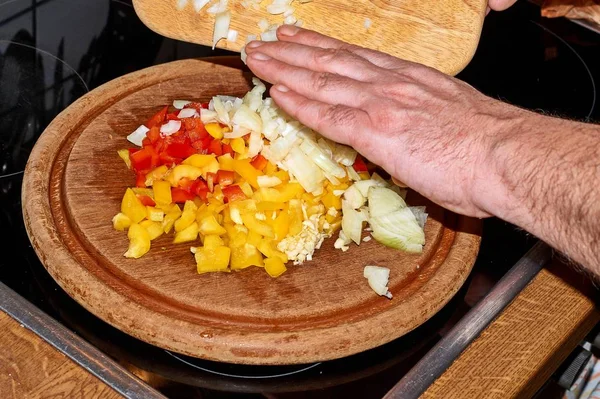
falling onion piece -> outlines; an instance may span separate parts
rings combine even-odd
[[[363,275],[368,281],[369,286],[380,296],[385,296],[390,299],[394,298],[387,286],[389,281],[390,269],[385,267],[375,266],[365,266],[363,273]]]
[[[226,39],[228,35],[231,18],[231,11],[224,11],[217,14],[215,18],[215,24],[213,36],[213,44],[212,49],[214,50],[217,43],[222,39]]]

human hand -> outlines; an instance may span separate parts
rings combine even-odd
[[[482,205],[481,194],[490,194],[482,171],[487,168],[486,159],[494,144],[494,132],[500,127],[506,126],[516,109],[484,96],[467,84],[428,67],[398,59],[382,53],[350,45],[316,33],[291,26],[283,26],[278,29],[279,42],[250,42],[246,48],[248,65],[257,76],[274,84],[270,94],[277,104],[293,117],[332,140],[352,146],[368,159],[379,165],[394,177],[444,207],[463,214],[480,217],[489,216],[490,212]]]

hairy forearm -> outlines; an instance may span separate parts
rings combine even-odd
[[[506,220],[534,234],[594,273],[600,276],[600,126],[552,118],[518,110],[512,122],[504,123],[504,128],[493,139],[489,154],[487,171],[489,175],[486,184],[489,189],[484,205],[488,212]]]

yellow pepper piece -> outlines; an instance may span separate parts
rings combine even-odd
[[[283,182],[288,182],[290,179],[288,172],[287,172],[283,170],[280,170],[271,175],[278,178]]]
[[[130,159],[129,152],[127,149],[117,150],[119,156],[125,163],[128,169],[131,169],[131,163]]]
[[[147,215],[146,208],[137,197],[133,190],[128,187],[121,202],[121,212],[126,215],[130,219],[132,223],[138,223],[144,219]]]
[[[199,225],[200,229],[200,233],[204,235],[222,235],[228,233],[217,221],[214,215],[211,214],[202,218]]]
[[[230,154],[225,154],[223,155],[218,157],[219,167],[220,170],[231,171],[233,171],[233,161],[234,161]]]
[[[321,197],[321,201],[323,204],[327,209],[332,208],[336,209],[337,210],[341,210],[342,206],[341,201],[341,197],[336,196],[331,192],[327,192],[326,194]]]
[[[345,183],[341,183],[337,185],[335,185],[329,184],[328,189],[328,191],[332,192],[335,191],[342,191],[347,189],[348,187],[349,189],[349,185]]]
[[[135,187],[131,190],[137,195],[143,195],[147,196],[151,198],[154,198],[154,194],[152,189],[150,188],[145,188]]]
[[[169,182],[161,180],[156,180],[152,183],[154,194],[154,198],[155,202],[159,205],[166,205],[172,203],[171,186]]]
[[[255,231],[250,230],[247,237],[247,242],[252,245],[258,248],[262,240],[262,236]]]
[[[218,139],[222,139],[223,137],[223,130],[219,124],[217,123],[209,123],[204,126],[206,130],[213,138]]]
[[[112,220],[114,229],[121,231],[123,231],[129,228],[131,224],[131,220],[129,217],[122,213],[118,213],[118,214],[114,216]]]
[[[192,223],[184,229],[176,233],[175,238],[174,236],[173,244],[177,244],[187,242],[194,241],[198,238],[199,228],[198,223],[194,221],[193,223]]]
[[[147,218],[151,221],[157,222],[161,222],[164,220],[164,216],[165,214],[163,210],[153,207],[149,206],[146,206],[147,214]]]
[[[265,223],[257,219],[254,214],[248,213],[242,213],[241,216],[244,224],[250,232],[254,232],[259,235],[271,238],[274,238],[274,232],[272,227]]]
[[[288,259],[287,255],[277,250],[274,241],[262,240],[257,247],[264,256],[268,258],[276,258],[280,259],[283,263],[287,263]]]
[[[269,161],[268,161],[266,166],[264,170],[264,173],[269,176],[273,176],[278,170],[277,166]]]
[[[214,249],[221,246],[224,246],[224,242],[219,235],[208,235],[204,237],[203,246],[204,248],[209,249]]]
[[[262,201],[277,202],[281,202],[285,203],[298,196],[304,193],[304,189],[302,187],[299,183],[288,183],[280,185],[278,188],[261,188],[257,191]]]
[[[127,251],[124,256],[128,258],[139,258],[145,254],[150,250],[151,245],[151,241],[150,236],[147,230],[143,227],[137,223],[133,223],[130,227],[128,233],[129,243],[129,247]]]
[[[262,201],[257,203],[257,209],[260,211],[270,211],[281,210],[285,208],[285,203],[281,202]]]
[[[149,220],[145,220],[140,223],[140,226],[144,227],[148,232],[150,237],[150,240],[153,240],[157,238],[163,234],[163,230],[162,223]]]
[[[239,137],[238,138],[232,139],[230,143],[231,148],[232,146],[233,151],[239,154],[243,154],[246,152],[245,143],[243,139],[244,138]]]
[[[275,239],[279,241],[286,237],[288,233],[289,229],[289,213],[285,210],[281,212],[276,218],[274,222],[273,227],[275,235]]]
[[[256,247],[246,243],[244,245],[231,248],[231,255],[230,266],[232,270],[240,270],[246,268],[250,266],[257,266],[264,267],[263,258],[261,254]]]
[[[163,221],[163,229],[165,233],[169,233],[173,227],[176,220],[178,220],[182,213],[182,212],[178,205],[177,204],[173,204],[173,205],[170,209],[166,214]]]
[[[290,200],[289,205],[288,214],[289,212],[289,230],[288,234],[294,236],[301,232],[302,228],[303,217],[302,208],[300,200]]]
[[[259,188],[257,180],[257,177],[263,175],[260,171],[254,168],[251,164],[249,159],[242,160],[234,160],[233,166],[236,173],[237,173],[244,179],[253,187],[257,189]]]
[[[264,266],[266,271],[271,277],[275,278],[281,275],[287,270],[285,264],[280,259],[276,258],[268,258],[264,260]]]
[[[357,174],[361,177],[362,180],[369,180],[370,178],[370,174],[367,172],[361,172]]]
[[[214,154],[202,155],[204,154],[194,154],[184,160],[182,164],[186,165],[190,165],[199,168],[203,168],[207,166],[213,162],[216,158]]]
[[[182,231],[192,224],[192,223],[196,221],[196,215],[197,207],[193,201],[189,200],[185,202],[183,211],[180,218],[175,221],[174,227],[176,232]]]
[[[191,180],[195,180],[202,175],[203,169],[198,167],[186,164],[181,164],[174,167],[168,175],[166,180],[172,185],[170,186],[176,187],[182,178],[187,178]]]
[[[195,254],[195,258],[197,266],[197,271],[199,274],[209,272],[217,272],[222,271],[227,272],[229,271],[228,267],[230,259],[231,252],[230,248],[224,246],[220,246],[212,249],[206,248],[198,248]]]
[[[162,179],[166,176],[169,171],[169,169],[165,164],[154,169],[149,173],[146,176],[145,185],[148,186],[152,186],[154,181]]]

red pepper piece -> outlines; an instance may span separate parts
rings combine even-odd
[[[154,200],[150,197],[146,195],[136,195],[139,200],[141,201],[144,206],[149,206],[154,207],[156,204]]]
[[[147,187],[146,186],[145,183],[146,179],[146,175],[148,172],[149,171],[146,170],[142,171],[136,172],[136,187],[143,188]]]
[[[132,166],[135,171],[140,171],[150,169],[152,166],[152,160],[153,152],[150,147],[146,147],[129,154]]]
[[[168,113],[165,118],[167,120],[165,121],[175,120],[179,120],[178,116],[178,113]]]
[[[229,154],[233,157],[234,156],[234,152],[231,146],[232,145],[226,144],[222,144],[222,150],[223,154]]]
[[[151,128],[146,135],[152,144],[155,144],[160,138],[160,130],[158,126],[155,126]]]
[[[160,126],[164,121],[167,113],[168,111],[168,106],[166,106],[163,108],[149,119],[146,123],[145,126],[151,129],[156,126]]]
[[[222,189],[226,202],[231,202],[239,200],[244,200],[247,198],[243,191],[242,190],[239,185],[233,185],[225,187]]]
[[[251,165],[256,169],[261,171],[266,167],[268,162],[266,158],[259,154],[260,155],[255,156],[253,160],[251,161]]]
[[[221,141],[218,139],[213,139],[209,144],[208,153],[216,154],[214,155],[218,156],[222,155],[222,148]]]
[[[185,201],[189,200],[193,200],[195,196],[194,194],[182,189],[178,188],[171,188],[172,201],[176,203],[185,203]]]
[[[191,192],[198,196],[199,197],[203,200],[207,200],[208,188],[207,184],[202,178],[198,178],[198,179],[194,181],[191,188]]]
[[[175,164],[179,164],[183,161],[182,160],[181,158],[175,158],[170,156],[165,152],[164,151],[159,154],[160,165],[164,165],[171,166]]]
[[[191,141],[194,142],[198,140],[201,140],[207,137],[210,137],[203,124],[199,122],[193,127],[195,128],[187,130],[187,133]]]
[[[357,155],[357,156],[353,165],[354,170],[358,173],[364,172],[368,172],[368,169],[366,164],[360,155]]]
[[[234,180],[234,172],[232,171],[219,170],[216,176],[216,180],[218,184],[224,187],[233,184]]]
[[[165,151],[168,156],[175,158],[180,158],[184,159],[196,153],[196,151],[190,144],[184,143],[172,143],[167,146]]]

